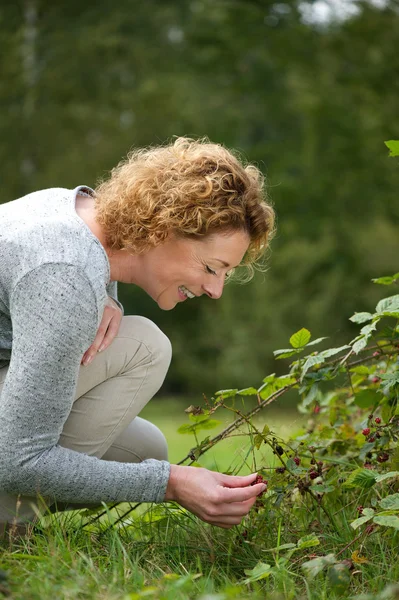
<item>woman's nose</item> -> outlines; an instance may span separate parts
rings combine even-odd
[[[214,278],[212,282],[204,285],[203,288],[205,292],[210,298],[214,299],[218,299],[222,296],[224,285],[224,279]]]

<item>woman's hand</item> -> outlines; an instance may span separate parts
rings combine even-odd
[[[240,523],[244,516],[249,512],[256,500],[257,495],[267,487],[262,483],[251,486],[252,482],[256,480],[256,473],[246,476],[230,476],[200,468],[184,466],[172,465],[164,501],[174,500],[204,521],[223,528],[229,528]]]
[[[86,366],[93,360],[97,352],[100,352],[109,346],[117,334],[118,333],[123,314],[119,306],[115,303],[111,297],[108,297],[101,322],[95,338],[92,344],[84,354],[80,363]]]

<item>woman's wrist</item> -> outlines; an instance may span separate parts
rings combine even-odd
[[[178,501],[179,493],[178,494],[179,486],[183,478],[185,479],[187,474],[187,470],[191,467],[176,465],[171,464],[170,468],[170,472],[169,479],[166,490],[165,494],[164,501]]]

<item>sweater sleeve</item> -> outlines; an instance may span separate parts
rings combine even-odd
[[[163,501],[170,472],[170,465],[167,461],[147,460],[137,464],[106,461],[58,446],[58,441],[74,400],[81,357],[96,335],[99,310],[95,293],[84,271],[73,265],[56,263],[43,265],[25,275],[18,283],[13,292],[10,305],[13,331],[13,341],[10,365],[0,398],[0,490],[13,494],[34,495],[38,493],[43,497],[58,501],[88,503],[122,501]]]
[[[120,301],[119,302],[118,298],[117,281],[110,281],[110,282],[107,286],[107,292],[108,296],[112,298],[120,308],[122,312],[122,315],[124,315],[124,308]]]

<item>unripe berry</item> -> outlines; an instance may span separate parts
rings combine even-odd
[[[300,458],[298,457],[294,457],[293,460],[297,466],[299,466],[301,461],[300,462]]]
[[[375,419],[375,423],[378,424],[382,423],[381,422],[381,418],[377,417]]]
[[[315,465],[316,463],[316,461],[313,457],[310,461],[311,466],[312,465]]]
[[[284,450],[280,445],[276,445],[275,450],[280,456],[284,454]]]
[[[314,446],[309,446],[308,450],[312,453],[314,453],[316,449]]]
[[[365,428],[362,430],[362,434],[367,437],[370,433],[370,428]]]
[[[367,441],[371,443],[375,441],[375,437],[373,436],[369,436]]]
[[[324,463],[322,462],[324,461],[318,461],[317,465],[318,464],[321,468],[322,467]]]
[[[363,512],[363,506],[358,506],[357,508],[357,512],[361,515]]]
[[[373,468],[371,463],[367,462],[364,463],[364,468],[368,469],[372,469]]]
[[[380,352],[379,351],[375,351],[372,356],[375,358],[379,357],[380,356]]]

